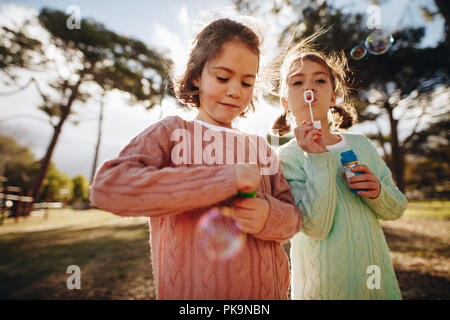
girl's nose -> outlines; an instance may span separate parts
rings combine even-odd
[[[240,97],[240,88],[239,84],[238,84],[231,82],[230,82],[227,88],[227,95],[231,97],[238,98]]]

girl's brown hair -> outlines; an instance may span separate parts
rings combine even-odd
[[[205,27],[195,38],[189,57],[184,74],[178,79],[174,79],[174,90],[176,98],[183,104],[197,108],[200,106],[199,95],[199,88],[193,84],[193,79],[198,79],[201,75],[204,67],[207,62],[215,58],[221,51],[224,44],[233,41],[239,42],[247,46],[249,50],[256,54],[259,60],[260,52],[260,46],[262,39],[249,27],[239,22],[226,18],[222,18],[214,21]],[[249,107],[240,115],[243,116],[250,110],[254,110],[254,103],[256,99],[256,95],[254,93]]]
[[[352,104],[348,102],[348,96],[349,88],[347,84],[347,75],[349,71],[347,60],[344,53],[334,54],[327,55],[314,47],[310,42],[327,31],[319,30],[318,32],[303,40],[287,51],[283,59],[280,70],[279,89],[279,96],[285,98],[287,89],[287,82],[290,75],[296,70],[292,70],[293,66],[299,62],[301,66],[304,60],[310,60],[319,63],[325,67],[328,71],[333,90],[340,99],[342,101],[335,106],[331,106],[332,123],[334,128],[346,129],[352,126],[357,120],[357,113],[355,108]],[[286,112],[276,119],[272,129],[277,131],[282,136],[290,131],[290,126],[286,118]]]

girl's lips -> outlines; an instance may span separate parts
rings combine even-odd
[[[231,104],[223,103],[220,102],[218,103],[226,107],[235,108],[239,108],[239,106]]]

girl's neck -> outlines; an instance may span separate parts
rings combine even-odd
[[[211,125],[228,129],[234,129],[231,124],[232,123],[227,124],[218,122],[208,117],[203,117],[199,114],[194,118],[197,120]]]
[[[222,123],[217,121],[209,116],[203,112],[199,112],[195,118],[196,119],[203,122],[210,124],[215,126],[222,127],[230,129],[233,129],[231,123]]]

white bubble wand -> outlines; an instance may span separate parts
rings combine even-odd
[[[314,121],[312,109],[311,104],[314,100],[314,94],[312,90],[307,90],[305,91],[304,92],[304,101],[309,104],[309,108],[310,112],[311,120],[313,122],[313,126],[318,129],[321,129],[321,124],[320,120]]]

